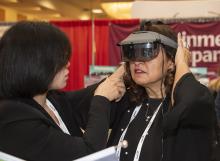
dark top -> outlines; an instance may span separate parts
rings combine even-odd
[[[120,161],[133,161],[134,157],[137,147],[139,141],[142,135],[150,120],[151,119],[147,119],[147,117],[152,116],[155,111],[162,100],[154,99],[150,99],[146,102],[150,104],[147,107],[144,102],[139,112],[135,118],[130,124],[124,139],[129,141],[128,146],[126,149],[121,149]],[[153,124],[150,129],[148,134],[145,139],[146,144],[143,145],[143,150],[144,148],[146,152],[142,154],[139,160],[142,161],[142,160],[153,161],[159,160],[161,158],[162,148],[162,110],[161,107],[155,119]],[[123,120],[130,120],[131,115],[134,109],[135,108],[132,109],[127,111],[124,115],[122,119]],[[120,125],[118,126],[122,127],[125,127],[127,123],[122,121]],[[121,132],[123,132],[123,129],[121,129]],[[118,143],[114,143],[115,145]],[[153,150],[156,149],[158,150]]]
[[[29,161],[59,161],[72,160],[96,151],[103,149],[106,145],[106,141],[108,133],[110,114],[110,102],[105,98],[101,96],[96,96],[92,97],[94,88],[89,88],[76,92],[63,93],[55,91],[48,93],[48,98],[57,110],[68,129],[71,135],[65,134],[57,125],[40,105],[32,99],[22,99],[0,100],[0,151],[8,153]],[[87,101],[90,105],[89,118],[88,125],[85,117],[85,112],[81,105],[83,103],[81,100],[82,96],[88,97],[93,99]],[[86,128],[84,135],[79,127]]]
[[[214,102],[211,94],[208,89],[197,81],[191,73],[187,73],[178,81],[174,90],[174,106],[168,110],[168,103],[165,99],[162,109],[164,113],[160,112],[149,131],[149,136],[146,137],[141,152],[140,161],[210,161],[212,138],[212,130],[214,123]],[[130,102],[129,97],[127,95],[118,103],[114,103],[112,106],[111,121],[112,132],[108,142],[108,146],[117,145],[117,144],[122,133],[122,129],[124,129],[129,122],[131,113],[136,106],[136,105]],[[142,109],[137,117],[141,117],[135,120],[132,126],[129,127],[127,134],[128,148],[121,151],[121,159],[124,161],[129,161],[133,160],[139,138],[146,126],[143,122],[143,116],[146,110]],[[131,112],[128,114],[128,109]]]
[[[218,91],[215,99],[215,106],[216,114],[219,125],[220,125],[220,91]]]

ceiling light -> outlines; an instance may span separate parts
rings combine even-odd
[[[99,9],[92,9],[92,13],[97,14],[99,14],[103,13],[103,10]]]
[[[6,2],[14,3],[18,3],[18,0],[3,0]]]
[[[61,16],[61,14],[57,13],[56,14],[52,14],[53,17],[60,18]]]
[[[100,4],[103,9],[109,16],[113,18],[118,18],[116,19],[121,18],[131,18],[131,11],[132,3],[134,2],[105,2]]]
[[[41,11],[42,10],[41,7],[31,7],[28,9],[36,11]]]
[[[40,3],[39,4],[44,7],[52,10],[56,10],[56,8],[53,3],[49,1],[42,0],[38,2]]]
[[[91,18],[87,15],[85,14],[83,15],[82,15],[78,18],[81,20],[89,20]]]

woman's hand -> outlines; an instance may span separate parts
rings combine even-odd
[[[182,33],[178,33],[178,46],[175,58],[175,65],[178,66],[184,66],[188,68],[191,58],[191,56],[190,52],[188,48],[187,42],[183,41],[181,34]]]
[[[109,101],[114,101],[112,100],[118,101],[122,98],[126,90],[125,87],[123,79],[123,76],[125,72],[125,68],[124,65],[121,65],[116,71],[103,82],[98,86],[94,94],[94,95],[98,95],[106,97]]]
[[[172,96],[171,98],[172,104],[174,104],[173,93],[174,90],[177,82],[178,82],[183,75],[190,72],[189,65],[191,58],[191,56],[188,48],[186,42],[182,40],[182,37],[180,33],[178,33],[178,46],[175,58],[176,71],[174,81],[172,92]]]

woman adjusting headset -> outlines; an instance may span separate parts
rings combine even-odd
[[[128,143],[128,148],[122,149],[118,145],[117,154],[121,161],[209,161],[211,152],[211,142],[213,118],[213,101],[208,89],[199,83],[190,72],[189,67],[190,54],[188,49],[184,47],[182,38],[178,33],[178,43],[177,45],[175,33],[167,26],[162,24],[154,24],[148,23],[145,27],[145,31],[139,31],[131,34],[119,44],[121,48],[122,61],[126,62],[126,71],[124,79],[127,89],[126,94],[120,102],[112,104],[111,123],[112,131],[108,142],[108,146],[120,144],[126,139]]]

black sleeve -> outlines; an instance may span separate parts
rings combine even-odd
[[[77,121],[81,128],[85,129],[86,126],[88,122],[88,112],[90,108],[91,102],[92,99],[95,91],[99,84],[105,80],[104,78],[102,81],[97,84],[92,85],[80,90],[71,92],[66,92],[65,91],[64,96],[71,105],[75,114],[74,115],[74,119],[75,117]],[[120,119],[121,115],[122,112],[123,114],[124,109],[127,108],[127,107],[129,103],[127,94],[124,95],[122,99],[118,102],[112,101],[111,104],[110,126],[111,129],[116,122]]]
[[[111,107],[110,122],[110,128],[117,127],[119,122],[120,122],[121,118],[127,110],[129,107],[133,107],[134,105],[134,104],[130,102],[129,97],[127,92],[126,92],[119,102],[112,101],[111,103]]]
[[[187,73],[178,81],[174,90],[174,106],[173,106],[171,111],[167,112],[165,119],[165,122],[169,122],[170,123],[166,125],[171,127],[168,128],[174,128],[178,126],[178,125],[183,126],[190,126],[207,127],[211,127],[213,120],[214,100],[208,88],[198,82],[191,73]]]
[[[66,92],[64,92],[61,98],[66,100],[64,101],[59,101],[62,102],[68,102],[71,108],[72,108],[73,116],[77,121],[81,128],[85,129],[88,122],[88,113],[90,109],[93,96],[94,96],[95,89],[97,88],[99,84],[95,84],[86,88],[81,89],[81,90]]]
[[[86,88],[81,89],[79,90],[67,92],[65,92],[65,95],[69,102],[72,106],[72,107],[77,109],[78,111],[77,107],[78,109],[80,105],[81,104],[86,100],[88,99],[89,100],[84,103],[88,105],[90,104],[93,97],[95,91],[99,84],[95,84],[91,86],[89,86]],[[86,107],[88,107],[87,105]]]
[[[215,99],[215,107],[217,118],[219,124],[220,122],[220,92],[219,90]]]
[[[101,96],[95,96],[92,100],[90,109],[89,114],[89,119],[87,127],[83,137],[76,137],[65,134],[61,130],[56,128],[40,117],[40,115],[28,107],[20,106],[17,105],[12,108],[8,108],[14,111],[6,110],[3,114],[1,111],[1,116],[3,116],[0,121],[0,150],[4,151],[13,155],[18,156],[27,160],[52,160],[57,161],[64,160],[72,160],[82,156],[105,148],[107,140],[110,110],[110,102],[105,98]],[[24,112],[26,117],[19,117],[19,115],[24,115]],[[17,118],[12,117],[13,115]]]

